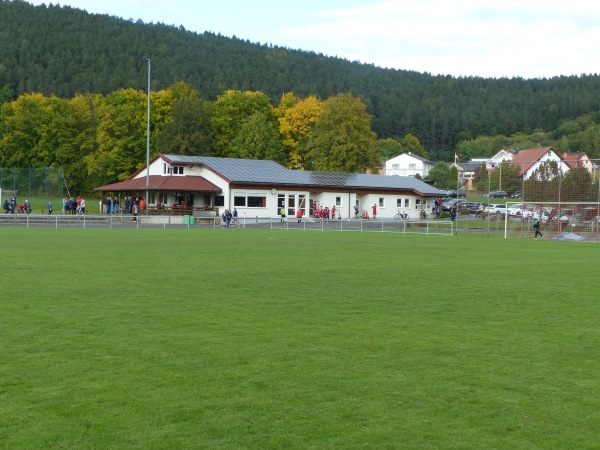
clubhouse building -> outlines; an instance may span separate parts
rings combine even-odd
[[[409,218],[418,219],[422,210],[431,211],[434,198],[443,197],[445,193],[414,177],[290,170],[273,161],[159,154],[152,159],[148,167],[143,167],[124,181],[95,188],[104,195],[118,196],[129,195],[145,198],[148,192],[147,214],[191,214],[195,216],[218,215],[220,210],[236,208],[241,216],[268,218],[277,217],[283,207],[289,217],[294,217],[298,209],[303,209],[303,217],[314,216],[313,207],[336,207],[336,217],[344,219],[354,218],[356,205],[361,215],[365,211],[371,214],[373,205],[377,206],[377,218],[392,218],[399,210],[408,214]]]

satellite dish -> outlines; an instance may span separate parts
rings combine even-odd
[[[277,191],[274,187],[271,191],[271,192],[274,196],[277,192]]]

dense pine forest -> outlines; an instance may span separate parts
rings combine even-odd
[[[450,161],[457,152],[463,161],[471,157],[490,156],[502,148],[526,148],[538,145],[552,145],[559,151],[586,151],[591,158],[600,158],[600,76],[592,74],[544,79],[455,77],[386,69],[311,52],[295,50],[207,33],[200,34],[166,24],[147,24],[55,5],[34,6],[22,0],[0,1],[0,167],[63,167],[71,182],[86,192],[96,185],[125,178],[145,160],[147,57],[151,59],[152,152],[274,159],[291,168],[355,172],[376,168],[382,161],[407,150],[437,161]]]

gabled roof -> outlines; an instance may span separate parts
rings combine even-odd
[[[572,168],[582,167],[584,163],[578,163],[581,161],[587,156],[585,152],[576,152],[574,153],[565,153],[562,155],[562,159],[566,162],[569,167]]]
[[[541,147],[539,148],[522,150],[514,156],[511,163],[520,168],[520,175],[522,175],[526,172],[545,155],[549,151],[556,153],[553,147]],[[557,153],[557,155],[560,160],[560,157]]]
[[[474,172],[481,168],[483,163],[469,161],[471,162],[461,163],[457,163],[457,166],[462,170],[466,172]]]
[[[221,192],[222,189],[202,177],[194,176],[156,176],[154,175],[149,177],[149,184],[147,189],[146,184],[146,177],[135,178],[131,178],[122,182],[115,183],[95,188],[96,191],[111,192],[148,191],[177,191],[200,192]]]
[[[425,158],[410,152],[406,152],[408,153],[403,153],[392,158],[386,161],[386,163],[390,161],[395,160],[401,156],[407,156],[418,160],[423,162],[427,164],[434,165],[435,163]]]
[[[338,187],[356,189],[387,189],[415,191],[427,195],[439,195],[441,191],[414,177],[402,176],[390,176],[374,174],[361,174],[334,172],[323,172],[290,170],[273,161],[197,156],[161,155],[164,160],[171,164],[180,165],[201,165],[218,174],[231,183],[238,184],[298,186],[305,186],[309,188],[334,188]]]

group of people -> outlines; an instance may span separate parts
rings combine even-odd
[[[30,214],[32,210],[31,211],[31,206],[28,200],[24,200],[26,202],[17,204],[16,196],[12,195],[10,201],[6,199],[3,206],[6,213],[14,214],[16,210],[17,214]]]
[[[145,209],[146,205],[143,197],[133,197],[130,195],[126,195],[124,202],[124,209],[121,209],[121,206],[119,198],[115,196],[113,197],[107,196],[100,200],[100,212],[103,214],[113,214],[124,213],[130,215],[135,213],[136,215],[139,210]],[[134,211],[136,208],[138,211]]]
[[[325,220],[327,221],[336,219],[336,211],[339,213],[335,206],[330,207],[323,207],[322,205],[318,207],[316,202],[311,203],[311,208],[313,212],[313,217],[321,220],[321,221]],[[303,212],[300,208],[298,211]],[[298,218],[301,219],[301,216]]]
[[[68,198],[67,196],[64,196],[62,202],[62,214],[70,214],[85,215],[86,203],[84,198],[81,194],[76,200],[72,197]],[[52,214],[53,210],[52,204],[49,202],[47,206],[48,214]]]
[[[377,204],[373,204],[371,208],[372,212],[372,218],[375,219],[377,218]],[[364,220],[370,219],[371,217],[369,214],[367,210],[363,210],[361,217]],[[355,214],[355,218],[357,218],[358,220],[359,209],[357,205],[355,205],[354,208]]]
[[[225,210],[222,215],[223,225],[224,228],[229,228],[233,226],[239,225],[238,212],[236,208],[232,211],[228,209]]]

